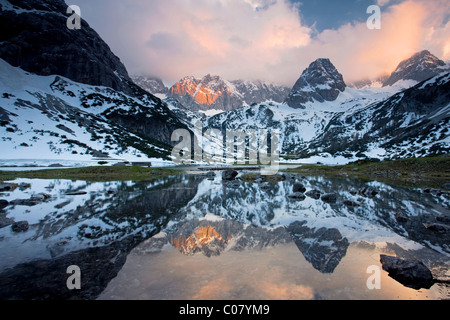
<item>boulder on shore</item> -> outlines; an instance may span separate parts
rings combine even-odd
[[[228,170],[224,170],[222,174],[222,179],[227,181],[234,180],[238,174],[238,172],[234,170],[230,169],[226,169]]]
[[[429,289],[435,282],[431,273],[431,272],[422,262],[418,261],[405,260],[397,257],[380,254],[380,260],[383,269],[389,273],[389,276],[406,286],[414,289],[418,290],[422,288]]]

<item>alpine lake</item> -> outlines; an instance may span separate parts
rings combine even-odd
[[[281,171],[275,176],[262,176],[253,168],[238,168],[230,179],[223,168],[190,166],[146,179],[92,179],[31,177],[6,179],[0,184],[0,299],[175,300],[311,300],[437,300],[450,298],[450,200],[448,190],[395,185],[378,181],[356,179],[346,176],[305,175],[297,172]],[[384,255],[421,263],[427,267],[436,281],[424,285],[420,283],[403,283],[387,271],[379,258]],[[77,280],[69,270],[69,266],[76,266],[80,276]],[[78,281],[79,288],[70,287]]]

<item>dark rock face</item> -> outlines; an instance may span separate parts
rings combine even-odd
[[[328,229],[326,228],[314,229],[307,227],[305,221],[296,221],[289,225],[286,229],[290,233],[292,238],[299,249],[305,257],[313,266],[316,269],[322,273],[332,273],[346,254],[349,243],[347,239],[342,237],[338,229]]]
[[[250,82],[248,81],[236,80],[231,82],[242,96],[245,103],[249,105],[256,103],[262,103],[266,101],[283,102],[289,94],[290,89],[287,87],[279,86],[258,81]]]
[[[67,28],[66,23],[70,15],[66,13],[68,7],[63,0],[44,0],[40,1],[26,0],[10,0],[11,6],[5,6],[0,9],[0,28],[4,31],[0,37],[2,44],[0,48],[0,57],[12,65],[33,73],[46,76],[55,74],[64,76],[77,82],[108,87],[130,94],[134,91],[128,86],[131,82],[126,69],[118,57],[113,54],[108,46],[92,28],[82,19],[81,30],[71,30]],[[13,9],[13,4],[18,10]]]
[[[430,78],[438,75],[444,71],[445,62],[439,59],[428,51],[429,50],[425,50],[415,54],[412,57],[401,62],[394,72],[391,74],[389,78],[384,81],[383,86],[390,86],[401,80],[414,80],[420,82],[426,80]]]
[[[239,80],[231,81],[227,81],[216,75],[208,75],[200,79],[190,76],[183,78],[170,88],[168,93],[168,97],[176,99],[189,109],[194,111],[214,109],[218,110],[229,111],[237,109],[247,105],[269,101],[282,102],[287,96],[289,92],[288,88],[258,81],[252,82]]]
[[[132,80],[143,89],[152,94],[167,94],[169,90],[164,84],[162,80],[158,78],[153,77],[139,76],[134,76],[133,75]]]
[[[305,70],[295,84],[285,102],[292,108],[305,108],[303,104],[316,101],[320,102],[336,100],[339,94],[345,90],[346,86],[342,76],[331,62],[329,59],[317,59]]]
[[[422,288],[429,289],[435,282],[431,273],[431,272],[422,262],[406,260],[399,258],[391,256],[384,255],[380,255],[380,261],[384,270],[388,272],[390,276],[399,282],[406,286],[417,290]]]

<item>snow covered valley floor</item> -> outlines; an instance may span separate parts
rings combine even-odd
[[[381,268],[380,253],[421,261],[432,271],[434,278],[449,279],[450,251],[450,216],[448,194],[428,192],[418,189],[395,187],[374,181],[365,183],[346,178],[303,177],[297,174],[286,174],[282,180],[270,183],[260,179],[250,182],[241,180],[223,181],[221,171],[214,171],[215,175],[196,172],[190,174],[186,172],[150,181],[126,181],[92,182],[55,179],[17,179],[3,183],[13,183],[18,187],[0,193],[0,299],[337,299],[450,299],[448,284],[440,283],[418,290],[404,286],[392,278]],[[77,265],[81,272],[81,290],[69,290],[67,267]],[[380,289],[370,289],[367,281],[377,267],[380,273]]]

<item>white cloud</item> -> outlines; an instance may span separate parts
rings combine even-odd
[[[161,77],[169,83],[174,82],[187,75],[202,76],[208,73],[218,74],[228,79],[261,79],[291,86],[313,60],[323,57],[330,58],[347,81],[370,77],[393,70],[401,60],[420,50],[427,49],[443,59],[450,59],[450,24],[444,24],[450,5],[447,0],[406,0],[400,4],[386,6],[388,0],[379,0],[382,10],[382,30],[369,30],[364,23],[349,23],[336,30],[326,30],[318,34],[308,27],[302,25],[296,7],[288,4],[285,0],[181,0],[150,1],[140,0],[110,0],[106,1],[72,0],[75,4],[80,5],[86,19],[101,35],[126,65],[131,74],[145,73]]]

